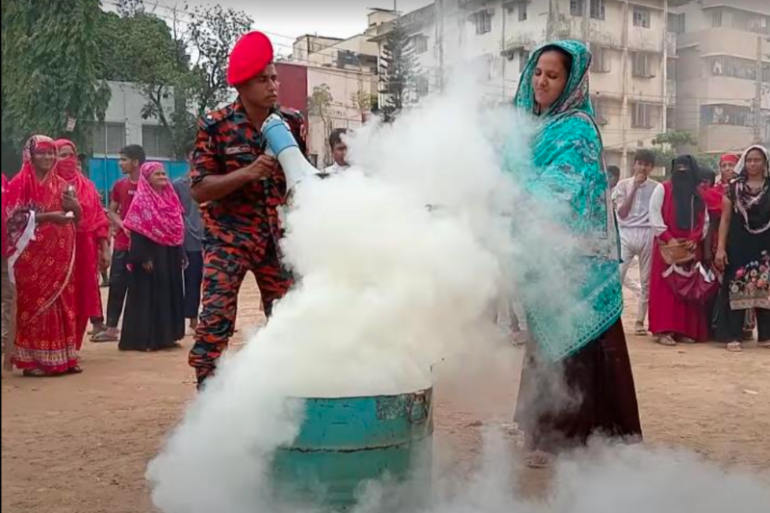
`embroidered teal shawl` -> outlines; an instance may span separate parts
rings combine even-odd
[[[532,166],[515,165],[516,157],[509,155],[504,159],[505,166],[520,187],[525,201],[542,212],[565,233],[564,239],[573,239],[564,247],[527,249],[540,257],[526,259],[517,278],[517,290],[526,310],[529,330],[544,356],[554,362],[573,354],[603,334],[620,318],[623,306],[619,267],[619,253],[617,231],[603,159],[603,143],[594,119],[589,94],[589,74],[591,54],[584,44],[578,41],[558,41],[540,48],[531,57],[522,75],[515,103],[518,108],[535,115],[536,109],[532,80],[539,57],[547,46],[558,46],[569,53],[573,60],[570,76],[563,95],[549,110],[536,118],[537,130],[532,142]]]

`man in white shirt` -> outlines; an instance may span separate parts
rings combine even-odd
[[[650,200],[654,192],[661,184],[648,178],[655,165],[655,154],[648,150],[638,150],[635,155],[634,168],[634,176],[620,181],[613,191],[613,199],[616,211],[621,241],[621,280],[625,283],[628,270],[635,256],[639,259],[641,287],[641,292],[634,334],[642,336],[648,334],[645,325],[648,310],[651,267],[654,248],[654,235],[650,221]]]
[[[336,129],[330,134],[329,143],[331,149],[334,162],[332,166],[325,168],[322,174],[323,177],[333,176],[341,172],[346,170],[350,167],[346,160],[347,152],[347,146],[342,136],[347,134],[347,129]]]

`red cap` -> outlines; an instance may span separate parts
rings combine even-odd
[[[734,154],[724,154],[720,159],[720,163],[725,162],[730,162],[736,164],[739,162],[740,158],[738,155]]]
[[[260,32],[254,31],[243,36],[236,44],[231,54],[227,76],[228,82],[231,86],[238,86],[250,80],[260,74],[274,59],[274,52],[272,44],[267,36]]]

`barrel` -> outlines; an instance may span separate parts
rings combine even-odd
[[[305,417],[298,436],[291,446],[279,448],[272,466],[274,488],[282,503],[311,504],[342,512],[352,510],[366,481],[383,479],[403,485],[410,500],[422,504],[430,500],[433,421],[432,410],[432,388],[420,391],[395,395],[346,398],[305,398]]]

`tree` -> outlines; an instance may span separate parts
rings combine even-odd
[[[330,110],[334,99],[329,85],[324,83],[318,86],[314,87],[313,92],[308,99],[308,111],[311,116],[318,116],[322,122],[324,130],[324,139],[328,139],[331,132],[331,121]]]
[[[198,57],[192,68],[195,80],[191,91],[197,114],[201,116],[227,100],[229,92],[226,76],[230,52],[239,38],[250,31],[253,25],[253,19],[244,12],[229,8],[224,10],[220,4],[203,8],[198,8],[194,11],[193,20],[189,28],[189,45]]]
[[[698,140],[691,132],[674,130],[667,132],[656,137],[652,142],[656,156],[657,165],[665,167],[670,174],[672,162],[676,156],[685,153],[695,154],[697,160],[700,166],[714,170],[718,168],[719,155],[708,154],[704,153],[698,153],[694,150],[698,145]]]
[[[102,13],[99,0],[81,0],[42,2],[14,0],[2,3],[2,119],[3,165],[16,158],[26,138],[35,133],[47,134],[53,137],[67,137],[82,147],[88,142],[93,119],[103,119],[110,97],[110,89],[99,75],[99,55],[98,28]]]
[[[356,92],[350,94],[351,103],[360,113],[362,122],[364,122],[368,114],[372,113],[374,107],[377,103],[377,96],[366,92],[362,89]]]
[[[386,121],[391,121],[403,108],[409,100],[409,92],[415,90],[415,78],[420,72],[411,39],[401,21],[396,21],[391,31],[386,35],[382,53],[380,78],[381,82],[381,92],[384,96],[384,101],[381,110]]]
[[[676,156],[689,148],[697,146],[698,142],[691,132],[674,130],[658,135],[652,142],[656,156],[657,165],[666,167],[667,172],[670,171],[671,163]]]
[[[182,159],[195,136],[197,118],[220,105],[228,98],[229,92],[226,75],[229,54],[237,39],[251,29],[253,20],[245,13],[217,5],[189,11],[186,7],[171,10],[167,21],[145,11],[142,0],[121,0],[119,11],[122,16],[109,15],[103,31],[104,47],[102,62],[105,75],[111,80],[133,82],[137,84],[146,101],[142,111],[143,118],[156,118],[172,143],[175,156]],[[191,54],[196,56],[195,62],[191,62]]]

